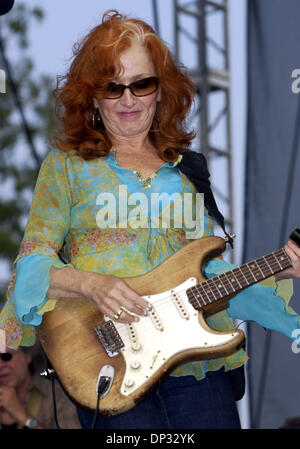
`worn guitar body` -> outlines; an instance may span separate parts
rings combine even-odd
[[[168,374],[177,366],[187,361],[209,359],[226,356],[233,353],[241,347],[245,335],[239,330],[224,332],[216,332],[208,327],[204,318],[205,314],[210,314],[226,307],[227,298],[198,312],[190,303],[185,293],[186,289],[205,280],[202,273],[202,267],[205,261],[223,252],[226,244],[221,237],[206,237],[188,244],[150,272],[144,275],[125,279],[126,283],[153,305],[153,311],[146,317],[142,317],[139,322],[130,325],[113,322],[125,346],[112,356],[108,354],[99,340],[94,328],[106,319],[89,299],[64,299],[58,301],[53,311],[46,313],[39,329],[41,345],[66,392],[74,402],[90,410],[95,409],[97,397],[96,392],[97,377],[102,366],[111,365],[115,370],[115,376],[110,392],[100,402],[100,411],[104,414],[115,415],[131,409]]]

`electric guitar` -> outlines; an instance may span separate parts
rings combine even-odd
[[[96,386],[99,373],[102,367],[107,365],[113,367],[114,377],[110,390],[101,401],[99,410],[104,414],[115,415],[130,410],[179,365],[188,361],[205,360],[227,356],[235,352],[244,344],[244,333],[240,330],[234,329],[224,332],[213,331],[205,322],[205,317],[226,308],[228,301],[238,292],[291,266],[291,262],[283,248],[213,278],[205,279],[201,269],[208,260],[219,255],[225,250],[226,242],[223,238],[214,236],[202,238],[189,243],[158,266],[146,274],[125,279],[127,284],[152,304],[152,311],[138,322],[124,324],[113,321],[101,313],[91,301],[85,298],[59,300],[52,311],[45,313],[39,329],[40,342],[47,357],[65,391],[74,402],[89,410],[95,410],[97,402]],[[291,238],[300,245],[300,229],[292,233]]]

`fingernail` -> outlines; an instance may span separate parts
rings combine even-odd
[[[135,323],[136,322],[140,321],[140,318],[136,316],[134,318]]]

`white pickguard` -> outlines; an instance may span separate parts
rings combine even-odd
[[[208,331],[201,326],[198,319],[198,313],[189,302],[185,291],[197,283],[197,278],[191,278],[169,291],[144,297],[153,307],[153,311],[146,317],[141,317],[139,322],[130,325],[114,322],[115,326],[119,333],[125,345],[122,351],[126,365],[126,370],[121,389],[122,395],[129,395],[138,388],[146,381],[169,359],[176,354],[189,349],[205,347],[214,347],[228,343],[238,336],[238,332],[233,331],[229,334],[219,334]]]

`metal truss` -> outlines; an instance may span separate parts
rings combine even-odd
[[[218,204],[225,218],[226,226],[229,233],[233,233],[234,224],[233,195],[232,185],[231,122],[229,56],[228,27],[228,0],[211,1],[207,0],[174,0],[174,48],[177,59],[184,64],[197,87],[197,92],[194,110],[191,116],[191,125],[197,132],[194,149],[203,153],[207,159],[211,175],[212,187]]]

